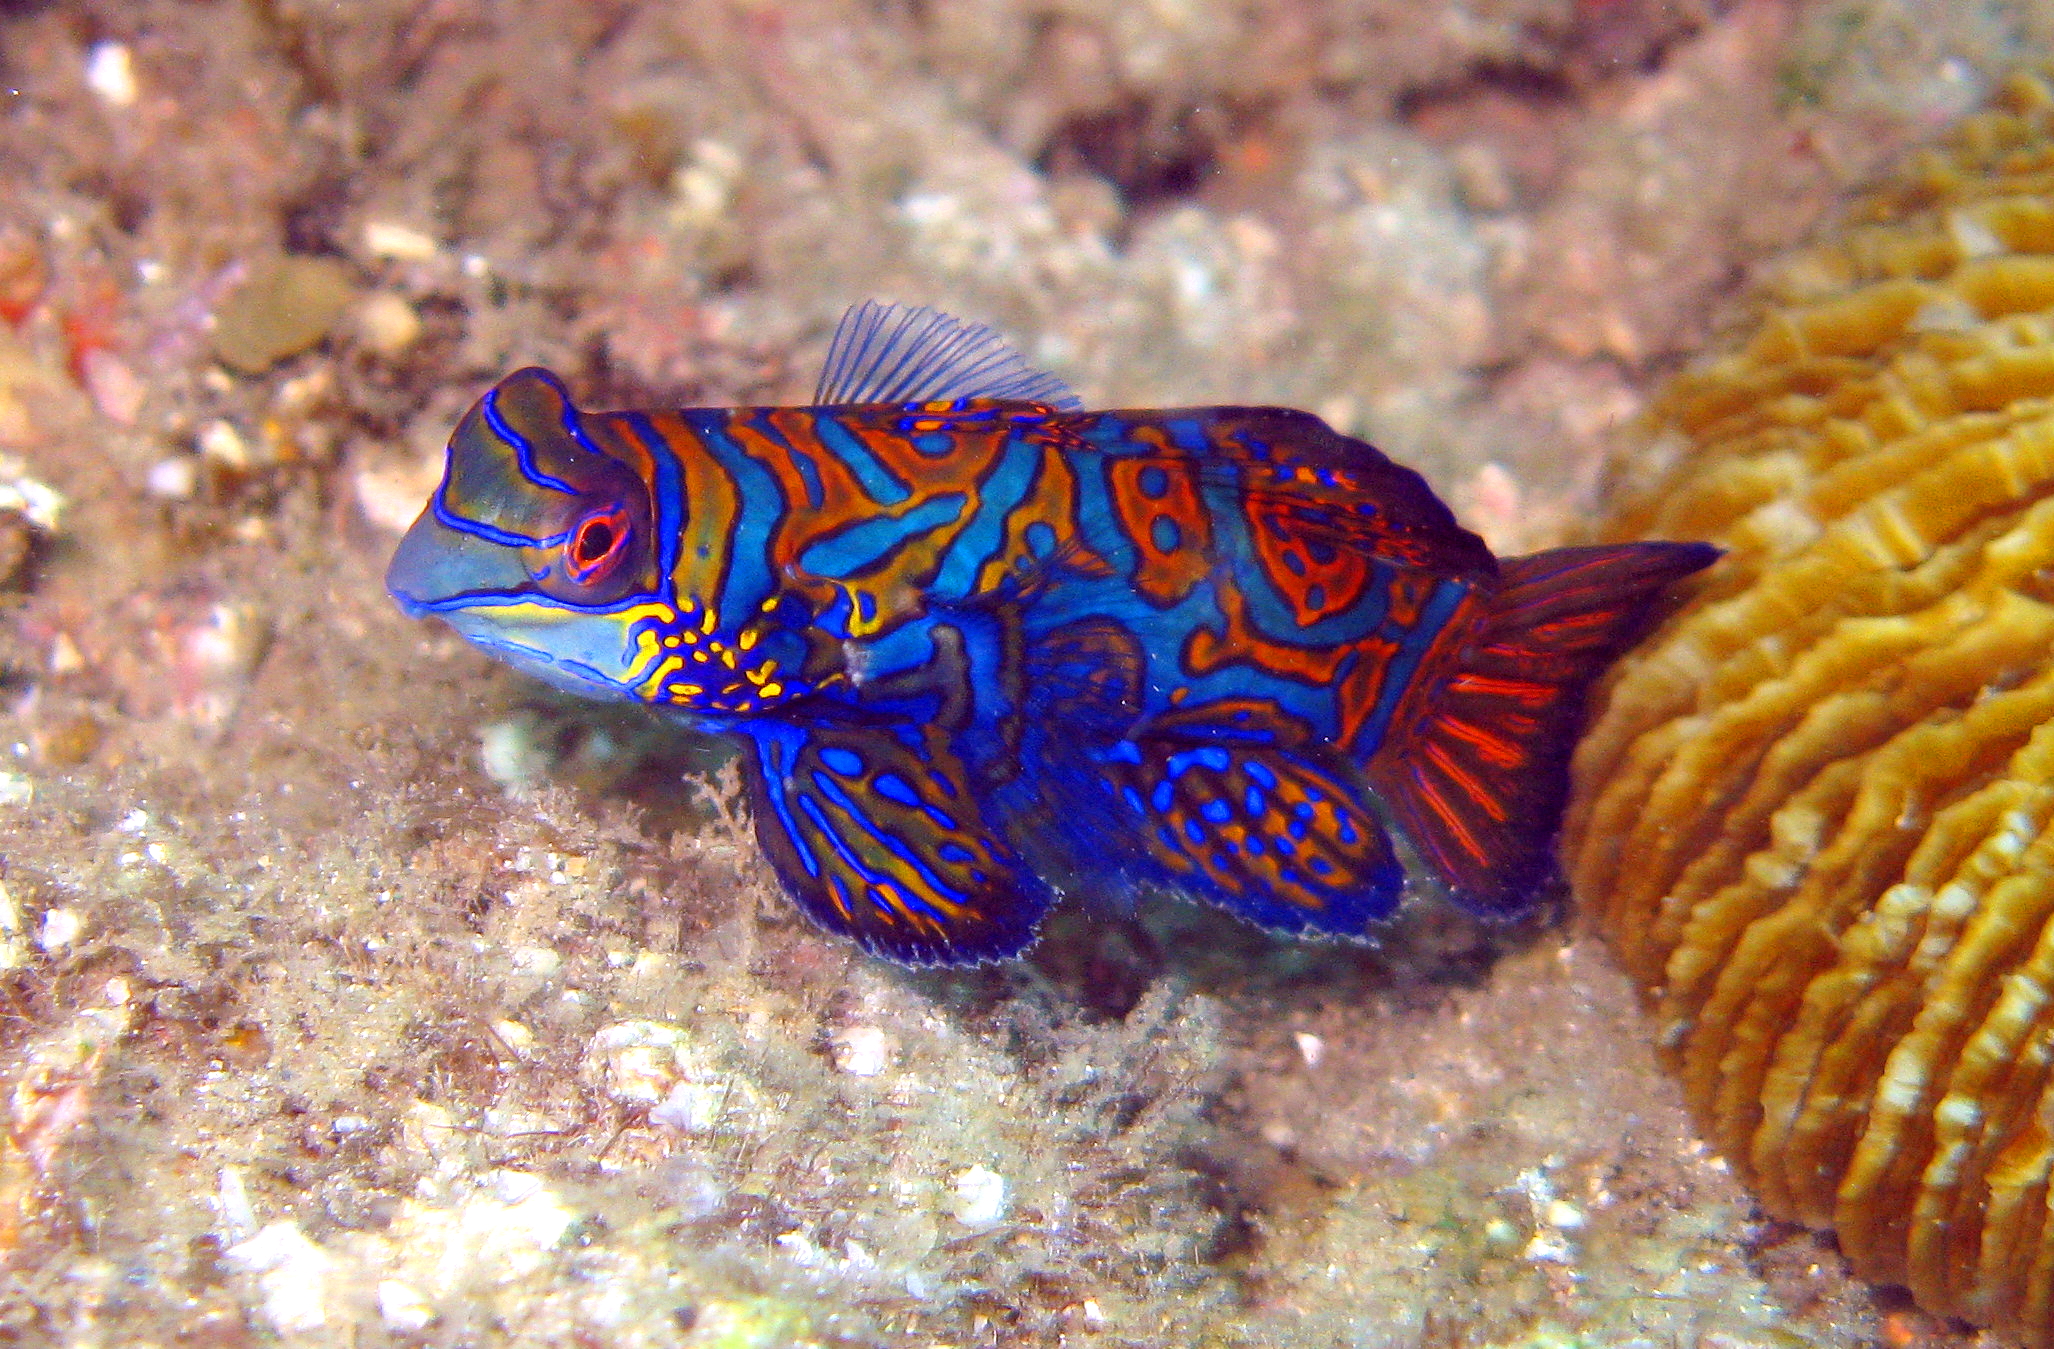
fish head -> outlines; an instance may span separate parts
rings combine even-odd
[[[596,434],[553,373],[530,367],[511,374],[485,393],[462,418],[449,440],[443,479],[391,558],[386,577],[388,592],[410,617],[437,617],[478,647],[561,689],[599,699],[633,698],[649,643],[640,630],[652,617],[669,613],[649,482],[613,438]]]

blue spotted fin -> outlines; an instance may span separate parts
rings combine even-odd
[[[1388,918],[1400,900],[1405,876],[1388,834],[1339,766],[1329,766],[1324,750],[1278,723],[1267,703],[1228,700],[1189,714],[1170,712],[1103,754],[1099,768],[1130,816],[1107,836],[1136,841],[1146,849],[1144,873],[1273,930],[1361,936],[1374,922]]]
[[[930,308],[865,301],[847,310],[837,325],[813,400],[814,405],[909,404],[976,399],[1032,403],[1063,411],[1077,411],[1082,402],[1059,378],[1036,369],[997,331]]]
[[[825,928],[850,937],[873,954],[914,965],[963,964],[1012,957],[1029,944],[1053,894],[988,823],[970,792],[967,772],[937,729],[856,724],[810,725],[767,719],[750,727],[751,752],[743,757],[759,839],[783,883],[809,917]]]

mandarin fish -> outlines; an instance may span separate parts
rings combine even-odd
[[[386,584],[408,615],[438,617],[474,644],[559,688],[658,708],[690,726],[738,737],[757,834],[781,882],[809,917],[875,954],[908,964],[968,964],[1018,955],[1059,893],[1177,892],[1283,933],[1372,938],[1414,882],[1482,915],[1525,912],[1551,880],[1569,756],[1591,682],[1647,624],[1665,586],[1710,564],[1718,550],[1696,542],[1565,548],[1501,561],[1438,500],[1421,476],[1300,410],[1239,406],[1093,411],[989,329],[933,310],[869,302],[843,316],[811,406],[585,412],[549,371],[520,369],[486,392],[454,429],[441,484],[392,557]]]

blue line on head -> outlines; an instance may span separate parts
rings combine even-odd
[[[531,590],[474,590],[458,592],[433,601],[409,600],[424,613],[438,613],[494,607],[498,604],[530,604],[563,612],[589,616],[602,616],[617,613],[642,602],[640,597],[630,595],[605,606],[589,606],[570,603]]]
[[[563,430],[574,442],[589,453],[602,458],[607,457],[584,429],[581,414],[569,397],[568,392],[551,372],[543,371],[544,379],[563,400],[564,408],[562,419]]]
[[[661,549],[657,575],[668,578],[675,574],[691,504],[684,497],[681,472],[674,449],[667,438],[658,433],[652,421],[645,414],[628,414],[627,419],[648,449],[653,466],[653,481],[649,485],[656,533]]]
[[[517,464],[524,477],[534,485],[573,496],[581,495],[578,489],[559,479],[542,472],[535,463],[532,443],[508,426],[497,410],[499,388],[487,391],[481,403],[487,425],[500,439],[515,448]],[[561,385],[554,390],[561,396]]]
[[[436,521],[444,527],[500,546],[546,548],[561,545],[571,536],[569,530],[545,537],[520,534],[462,516],[449,509],[444,498],[444,488],[439,486],[431,501],[431,510]]]

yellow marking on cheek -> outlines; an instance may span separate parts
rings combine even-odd
[[[623,683],[632,683],[641,677],[641,672],[658,659],[659,647],[655,634],[645,629],[636,634],[634,652],[626,661],[621,677]]]
[[[573,621],[591,621],[592,615],[527,601],[499,604],[479,604],[466,607],[466,612],[500,621],[540,626],[558,624]]]
[[[758,644],[760,633],[754,629],[746,629],[739,635],[738,642],[739,649],[745,652],[751,650]]]
[[[636,695],[646,701],[655,698],[665,678],[683,667],[684,662],[679,656],[669,656],[664,659],[636,689]]]
[[[734,652],[718,648],[717,643],[715,647],[722,663],[729,669],[734,670],[738,668],[738,663]]]
[[[783,690],[781,684],[773,682],[765,684],[760,690],[761,696],[767,699],[775,699],[781,697]]]
[[[718,615],[710,605],[704,613],[700,626],[700,631],[709,634],[715,630],[718,622]]]

